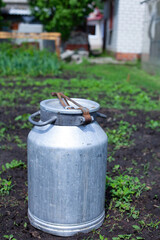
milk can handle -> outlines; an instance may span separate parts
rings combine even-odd
[[[44,122],[37,122],[32,119],[33,118],[39,115],[40,115],[40,111],[38,111],[29,116],[28,121],[29,119],[29,122],[37,126],[44,126],[51,123],[56,121],[57,117],[55,116],[48,120]]]

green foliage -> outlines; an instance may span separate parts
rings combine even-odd
[[[137,225],[132,225],[132,226],[136,231],[140,231],[142,229]]]
[[[31,129],[32,128],[32,124],[28,121],[28,116],[29,118],[30,114],[26,113],[22,115],[18,115],[15,119],[15,121],[19,122],[18,123],[18,126],[22,129],[27,128]]]
[[[9,235],[3,235],[3,237],[9,240],[16,240],[16,238],[13,238],[15,237],[11,234]]]
[[[133,76],[131,84],[125,80],[125,74],[129,71],[134,73],[135,68],[133,70],[126,66],[116,66],[106,65],[102,67],[101,65],[76,65],[72,64],[64,65],[63,63],[62,67],[68,70],[64,70],[62,75],[57,78],[53,77],[47,78],[34,78],[28,77],[29,73],[25,76],[20,75],[15,77],[1,78],[0,81],[1,88],[0,95],[0,100],[1,106],[13,106],[25,104],[32,105],[37,105],[42,100],[50,97],[50,92],[54,90],[64,92],[66,95],[71,96],[91,99],[100,103],[101,107],[132,110],[131,109],[153,110],[160,110],[160,101],[158,101],[158,96],[150,90],[151,86],[149,85],[147,92],[140,88],[139,84],[141,84],[135,80],[138,78],[140,82],[144,84],[143,88],[147,86],[146,79],[152,81],[152,86],[156,89],[160,89],[147,74],[140,78],[142,72],[138,72],[137,75]],[[147,96],[151,100],[148,102],[141,103],[142,96],[137,98],[136,94],[143,93],[143,96]],[[45,71],[43,67],[37,71]],[[154,99],[151,99],[153,95]]]
[[[4,124],[0,122],[0,128],[1,126],[0,131],[0,140],[4,138],[6,130],[5,124]]]
[[[93,1],[91,0],[83,0],[79,1],[73,0],[52,0],[48,1],[38,0],[29,0],[29,3],[31,7],[33,14],[39,20],[43,23],[45,28],[47,31],[58,32],[62,33],[62,38],[64,39],[68,38],[69,35],[71,31],[72,30],[76,27],[82,24],[84,24],[88,15],[92,10],[90,6]]]
[[[34,76],[41,75],[56,74],[59,72],[60,68],[60,63],[55,55],[46,50],[40,51],[31,46],[27,48],[25,44],[21,47],[14,47],[14,45],[6,43],[2,43],[4,44],[0,44],[0,75],[4,76],[13,75],[11,76],[17,75],[21,75]]]
[[[0,29],[2,25],[2,24],[3,16],[2,18],[1,11],[0,10],[0,12]],[[1,8],[5,6],[4,2],[2,1],[4,0],[0,0],[0,9],[1,10]]]
[[[129,212],[129,216],[131,216],[135,219],[137,219],[139,215],[139,211],[135,210],[135,207],[130,205],[133,199],[133,195],[136,198],[138,198],[141,194],[143,190],[146,190],[146,186],[145,184],[141,184],[138,178],[139,177],[134,177],[127,175],[119,175],[121,176],[116,176],[113,178],[107,176],[106,179],[106,185],[111,188],[111,193],[113,200],[114,203],[115,201],[115,208],[117,208],[122,212],[128,211]]]
[[[160,221],[155,221],[155,222],[151,220],[152,221],[148,224],[146,225],[149,227],[153,228],[158,229],[159,225],[160,225]]]
[[[125,234],[121,235],[118,235],[118,237],[113,237],[112,240],[122,240],[123,239],[127,240],[131,238],[132,234]]]
[[[156,120],[151,120],[147,122],[145,126],[147,128],[152,128],[150,129],[155,130],[160,131],[160,121]]]
[[[134,177],[126,175],[121,175],[119,176],[115,176],[113,179],[107,176],[107,184],[112,188],[111,193],[113,198],[117,199],[119,201],[125,202],[127,203],[132,201],[133,194],[135,197],[139,197],[142,192],[145,188],[145,184],[141,184],[138,178],[139,177]]]
[[[99,240],[108,240],[108,238],[103,236],[104,235],[99,234]]]
[[[23,143],[21,139],[20,139],[18,135],[14,136],[14,142],[18,144],[16,145],[20,148],[26,149],[26,143]]]
[[[26,168],[26,164],[20,160],[19,161],[15,159],[14,159],[9,163],[4,164],[6,165],[2,165],[2,171],[6,171],[6,170],[20,167]]]
[[[10,194],[9,193],[9,192],[13,186],[12,184],[11,186],[12,182],[11,180],[8,180],[0,178],[0,195],[2,196]]]
[[[122,120],[121,120],[118,125],[118,128],[116,129],[108,129],[107,133],[109,141],[109,144],[113,144],[114,145],[116,150],[122,147],[127,147],[131,145],[134,142],[130,140],[130,138],[133,132],[134,131],[136,130],[136,126],[134,125],[130,125],[129,123]]]

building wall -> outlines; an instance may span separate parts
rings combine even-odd
[[[118,28],[118,32],[117,51],[119,52],[128,53],[132,53],[141,54],[142,50],[142,45],[143,29],[144,17],[145,9],[144,4],[140,4],[140,0],[120,0],[119,7]]]
[[[110,51],[115,52],[117,51],[117,47],[118,31],[118,23],[119,11],[118,7],[119,9],[119,0],[115,0],[114,4],[113,21],[113,26],[111,42],[110,41],[110,33],[111,35],[109,27],[110,23],[110,5],[109,1],[106,2],[105,11],[105,12],[107,11],[106,17],[107,19],[107,33],[106,44],[106,48]]]
[[[144,38],[143,39],[142,58],[142,68],[148,72],[154,74],[160,74],[160,0],[150,0],[150,1],[144,4],[146,9],[145,12],[144,32],[143,34]]]
[[[108,33],[107,39],[107,49],[116,53],[116,58],[120,60],[131,60],[139,57],[142,52],[143,27],[144,22],[144,18],[145,8],[144,4],[140,4],[140,0],[115,0],[114,14],[113,25],[112,41],[111,45],[108,44],[109,42],[109,35]],[[109,20],[108,23],[109,25]]]

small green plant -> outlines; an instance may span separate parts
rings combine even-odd
[[[147,122],[145,126],[147,128],[152,128],[150,129],[155,130],[160,131],[160,121],[156,120],[158,121],[155,120],[151,120]]]
[[[11,186],[12,182],[11,180],[8,180],[0,178],[0,194],[1,196],[8,195],[13,186],[12,184]]]
[[[21,148],[25,148],[24,149],[26,148],[26,143],[23,143],[21,139],[20,140],[19,136],[15,135],[17,136],[14,136],[14,140],[16,144],[17,142],[17,146]]]
[[[113,144],[114,145],[116,150],[122,147],[128,147],[134,142],[130,140],[130,138],[134,130],[136,130],[136,126],[135,125],[131,125],[127,122],[123,121],[120,121],[117,129],[108,129],[107,133],[109,141],[109,144]]]
[[[28,128],[30,129],[32,126],[30,122],[29,124],[28,118],[30,114],[25,113],[25,114],[17,116],[15,119],[15,121],[20,121],[20,123],[18,123],[18,125],[21,129]]]
[[[145,184],[141,184],[138,178],[139,177],[134,177],[127,175],[119,175],[121,176],[116,176],[113,178],[107,176],[106,178],[107,182],[107,186],[111,187],[111,189],[110,191],[113,198],[113,200],[115,203],[115,207],[120,209],[119,210],[122,212],[126,211],[130,211],[130,217],[131,215],[134,219],[138,218],[139,214],[139,212],[134,209],[136,208],[132,207],[131,208],[132,197],[134,196],[137,198],[141,195],[142,191],[146,189],[146,185]]]
[[[104,235],[99,234],[99,240],[107,240],[109,239],[103,236]]]
[[[16,240],[16,238],[13,238],[15,237],[11,234],[12,235],[3,235],[3,237],[9,240]]]
[[[121,239],[129,240],[132,236],[132,234],[126,234],[122,235],[118,235],[118,237],[113,237],[112,240],[123,240]]]
[[[154,221],[156,222],[152,221],[148,224],[147,225],[147,226],[153,228],[158,229],[159,225],[160,225],[160,221]]]
[[[0,140],[2,140],[5,136],[7,129],[6,125],[2,122],[0,122]]]
[[[127,114],[131,116],[137,116],[137,114],[133,111],[128,111]]]
[[[132,225],[133,228],[137,231],[141,231],[141,228],[137,225]]]
[[[6,165],[2,165],[2,171],[6,171],[7,169],[11,169],[21,167],[26,168],[26,164],[20,160],[19,161],[15,159],[14,159],[9,163],[4,164]]]
[[[139,197],[142,192],[145,188],[145,184],[141,184],[138,178],[139,177],[134,177],[126,175],[121,175],[113,178],[113,179],[107,176],[107,184],[112,188],[111,192],[113,197],[121,201],[129,202],[132,201],[132,196],[134,195],[137,197]]]
[[[134,219],[138,219],[139,217],[139,211],[135,209],[135,206],[131,206],[130,209],[130,213],[128,215],[132,217]]]

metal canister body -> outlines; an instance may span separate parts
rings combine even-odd
[[[71,236],[79,232],[88,232],[99,227],[102,223],[105,215],[104,209],[105,193],[106,172],[107,150],[107,137],[105,133],[95,120],[91,123],[86,125],[76,126],[61,126],[52,124],[48,124],[45,126],[35,126],[29,134],[28,139],[28,213],[31,224],[37,228],[52,234],[62,236]]]

